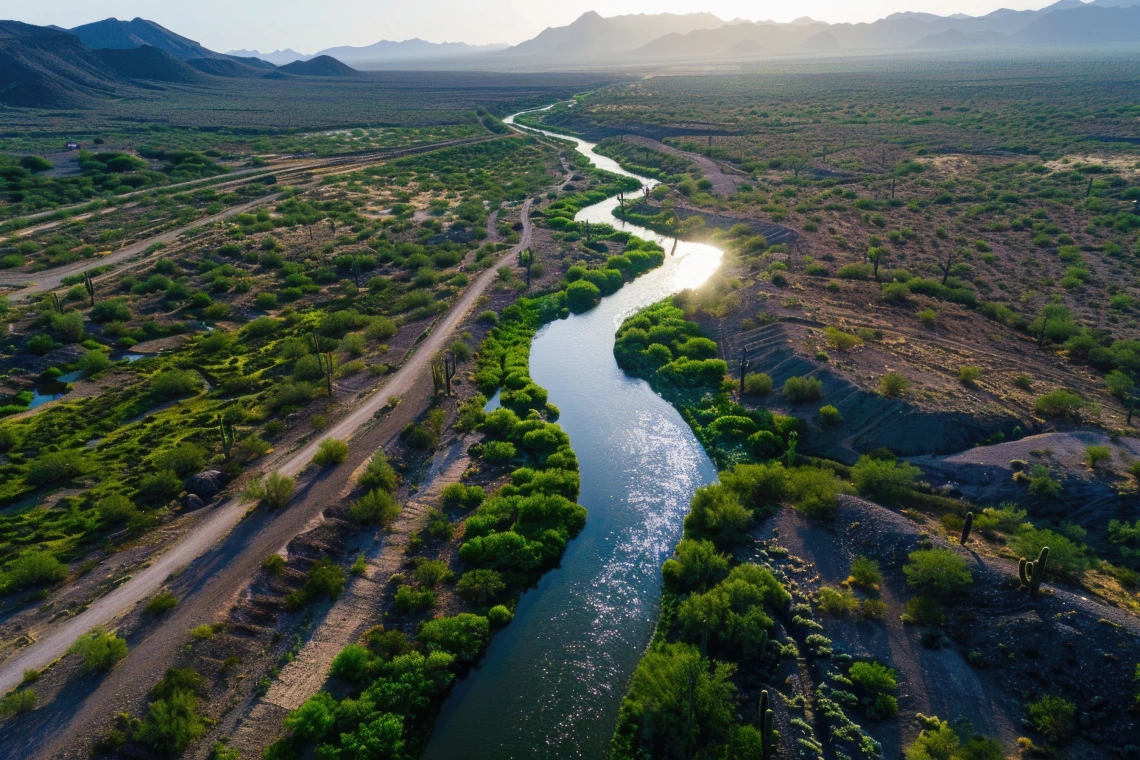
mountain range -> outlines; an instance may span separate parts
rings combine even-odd
[[[289,49],[264,53],[254,50],[239,50],[229,51],[228,55],[240,57],[254,57],[279,66],[298,61],[307,61],[320,56],[329,56],[347,64],[364,69],[381,69],[384,64],[396,61],[437,60],[462,57],[500,51],[509,48],[506,44],[473,45],[462,43],[431,43],[418,38],[401,41],[382,40],[369,46],[341,46],[322,50],[313,55],[305,55]]]
[[[154,83],[204,85],[234,78],[358,77],[361,69],[393,68],[518,70],[643,68],[695,62],[734,62],[780,56],[823,56],[984,47],[989,49],[1084,47],[1140,42],[1140,0],[1060,0],[1040,10],[1001,9],[980,17],[957,14],[946,16],[913,12],[896,13],[872,23],[831,24],[804,17],[788,23],[734,19],[727,22],[710,13],[631,15],[607,17],[588,11],[569,25],[549,28],[531,39],[512,47],[427,42],[423,40],[383,41],[364,47],[335,47],[309,57],[288,49],[267,54],[246,50],[219,53],[141,17],[128,21],[109,19],[68,29],[35,26],[15,21],[0,21],[0,104],[31,107],[71,107],[118,93],[124,87],[154,88]]]
[[[10,106],[52,108],[84,106],[99,97],[122,96],[133,88],[153,89],[168,84],[207,85],[231,78],[348,77],[362,76],[358,71],[327,55],[279,67],[258,58],[232,56],[214,52],[153,22],[137,18],[128,22],[110,19],[69,29],[35,26],[16,21],[0,21],[0,103]]]

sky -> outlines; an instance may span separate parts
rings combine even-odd
[[[192,0],[5,0],[0,8],[1,17],[33,24],[72,27],[110,17],[129,19],[137,16],[152,20],[213,50],[256,49],[266,52],[285,47],[305,54],[340,45],[367,45],[383,39],[400,40],[417,37],[434,42],[502,43],[515,44],[535,35],[547,27],[565,25],[591,9],[604,16],[639,13],[706,11],[725,19],[774,20],[782,23],[804,15],[831,23],[872,21],[898,11],[919,11],[948,15],[956,12],[979,16],[1002,7],[1019,10],[1042,7],[1053,0],[799,0],[793,3],[761,0],[513,0],[320,0]]]

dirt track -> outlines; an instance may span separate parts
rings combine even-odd
[[[18,686],[26,669],[42,669],[64,655],[76,638],[94,627],[106,625],[160,588],[171,574],[181,570],[210,550],[241,523],[239,533],[247,533],[250,523],[262,524],[266,518],[260,516],[241,522],[249,506],[236,497],[216,507],[208,520],[127,582],[91,605],[86,611],[67,620],[0,665],[0,694]],[[323,435],[279,461],[272,470],[294,476],[308,465],[322,438],[349,439],[385,406],[389,397],[408,397],[422,378],[433,356],[441,349],[482,293],[498,277],[495,266],[482,272],[396,373]],[[175,619],[193,615],[207,619],[228,594],[236,593],[238,583],[246,580],[268,551],[276,551],[298,531],[293,519],[285,520],[286,515],[319,514],[315,502],[329,495],[321,484],[331,480],[336,488],[353,472],[350,468],[339,481],[332,473],[319,475],[294,498],[292,507],[269,519],[265,533],[249,535],[235,547],[232,535],[224,542],[227,559],[218,565],[218,552],[211,552],[205,563],[225,571],[226,589],[209,594],[200,603],[196,596],[185,600],[163,630],[174,627]],[[389,420],[405,416],[401,412],[412,404],[403,403],[360,441],[352,441],[353,458],[361,461],[375,449],[374,431],[387,429]],[[531,199],[526,200],[522,213],[524,227],[519,244],[501,257],[504,264],[530,244],[531,230],[530,215]],[[236,557],[244,557],[248,565],[251,553],[243,542],[252,541],[267,550],[255,553],[252,565],[239,575],[232,572]],[[129,663],[136,655],[112,675],[131,671]],[[186,631],[178,630],[179,640]],[[344,465],[333,472],[341,474]]]
[[[735,191],[738,184],[745,181],[745,177],[726,174],[721,166],[711,159],[699,154],[683,151],[649,138],[635,135],[624,135],[621,139],[625,142],[645,147],[674,156],[689,160],[697,164],[704,175],[709,179],[713,186],[713,192],[722,195],[728,195]]]

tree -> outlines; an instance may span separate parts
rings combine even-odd
[[[84,668],[89,671],[95,672],[108,670],[127,655],[127,642],[113,634],[102,631],[96,630],[79,637],[69,649],[69,653],[76,653],[82,658]]]
[[[458,593],[466,600],[472,604],[480,606],[487,604],[501,595],[506,589],[506,585],[501,574],[497,571],[486,569],[476,569],[464,573],[460,578],[456,588]]]
[[[874,247],[869,249],[866,255],[867,260],[871,262],[873,266],[873,278],[878,281],[878,275],[880,264],[884,263],[889,257],[889,252],[886,248],[878,247]]]
[[[590,282],[583,280],[570,283],[566,288],[567,300],[567,305],[572,313],[582,313],[594,307],[601,301],[601,291],[597,286]]]
[[[2,577],[2,586],[5,592],[17,591],[43,584],[60,582],[68,576],[67,566],[58,560],[51,552],[33,549],[25,552],[9,563]]]
[[[851,479],[860,495],[884,504],[893,504],[913,486],[921,472],[916,466],[907,463],[862,456],[851,470]]]
[[[939,597],[951,597],[962,592],[973,582],[972,573],[965,559],[946,549],[917,550],[909,554],[909,563],[903,567],[909,586],[917,592]]]
[[[346,461],[349,450],[347,443],[336,439],[329,438],[321,441],[318,447],[318,451],[314,456],[312,462],[319,466],[334,466],[342,464]]]
[[[1070,738],[1074,729],[1074,719],[1077,706],[1072,702],[1058,696],[1046,695],[1028,705],[1029,717],[1035,728],[1051,741],[1056,742],[1063,742]]]
[[[154,750],[163,757],[180,757],[187,747],[203,735],[206,729],[205,724],[197,712],[199,697],[190,691],[177,690],[167,697],[155,700],[149,705],[147,714],[135,733],[134,737],[137,742]]]
[[[257,480],[250,483],[245,492],[246,498],[258,501],[259,505],[274,510],[284,507],[291,497],[295,486],[295,479],[291,477],[274,472],[263,480]]]

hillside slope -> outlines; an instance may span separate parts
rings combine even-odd
[[[68,33],[13,21],[2,21],[0,27],[0,103],[21,107],[70,107],[84,104],[94,96],[114,94],[123,82],[95,53],[84,46],[77,37]]]

